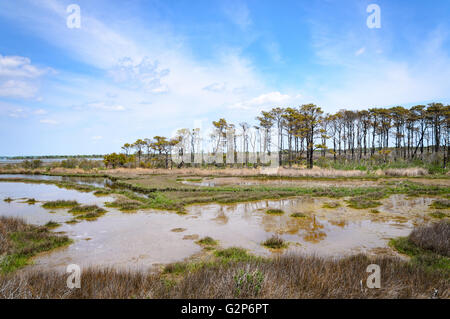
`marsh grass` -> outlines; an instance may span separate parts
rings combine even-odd
[[[359,196],[361,197],[350,198],[352,199],[347,200],[348,206],[349,207],[356,209],[364,209],[377,207],[381,205],[381,203],[371,199],[369,199],[363,196]]]
[[[273,249],[279,249],[286,248],[288,245],[283,239],[278,236],[273,236],[271,237],[262,243],[263,245],[264,246]]]
[[[290,216],[294,218],[303,218],[307,217],[307,215],[303,213],[299,212],[295,212],[297,213],[292,213]]]
[[[79,205],[81,206],[76,206],[69,210],[68,212],[74,214],[87,213],[94,212],[101,213],[105,213],[106,211],[105,209],[101,208],[96,205]]]
[[[8,197],[4,199],[4,203],[5,202],[9,203],[13,201],[13,199],[9,197]]]
[[[442,271],[450,275],[450,241],[448,240],[450,237],[450,223],[447,221],[441,221],[427,226],[422,226],[414,229],[408,237],[402,237],[390,240],[390,245],[401,253],[405,254],[411,257],[411,263],[422,266],[430,269]]]
[[[106,210],[96,205],[85,205],[83,206],[76,206],[69,210],[69,214],[70,213],[76,216],[75,218],[78,219],[82,219],[90,221],[93,221],[102,216],[107,212]]]
[[[268,209],[267,211],[266,209],[266,214],[275,215],[283,215],[284,213],[284,211],[280,209]]]
[[[367,208],[378,206],[377,200],[395,194],[405,194],[409,196],[447,196],[450,191],[450,186],[429,185],[408,181],[389,181],[383,182],[376,186],[370,187],[307,187],[255,185],[205,187],[185,185],[176,181],[180,174],[193,174],[196,170],[175,170],[171,172],[164,170],[150,170],[138,169],[132,171],[119,169],[113,171],[118,177],[109,176],[115,183],[115,189],[107,189],[67,182],[44,181],[28,180],[24,179],[22,182],[54,184],[59,187],[95,193],[100,196],[104,195],[117,194],[123,198],[110,203],[111,207],[117,207],[123,211],[132,211],[149,208],[175,211],[184,214],[186,205],[217,202],[223,204],[271,199],[275,200],[290,197],[306,195],[317,197],[339,198],[348,197],[354,198],[362,196],[365,203],[360,204],[349,204],[356,207]],[[199,177],[224,176],[236,176],[252,178],[287,178],[308,179],[311,177],[299,176],[265,176],[256,174],[246,175],[226,174],[225,170],[199,170]],[[359,179],[362,177],[336,177],[330,178],[334,181],[338,178],[348,179],[353,178]],[[143,178],[140,174],[152,174],[157,172],[164,175],[147,175]],[[142,194],[146,194],[148,198],[137,196],[134,192],[138,192]],[[319,176],[314,178],[329,180],[329,178]],[[369,178],[376,180],[379,176],[375,175]],[[133,174],[140,178],[129,178]],[[178,174],[171,174],[178,171]]]
[[[48,209],[68,208],[72,208],[80,205],[79,204],[77,201],[73,200],[58,200],[54,201],[50,201],[43,204],[42,207]]]
[[[58,227],[62,225],[61,224],[54,221],[51,221],[47,222],[44,226],[48,228],[49,229],[53,229]]]
[[[105,207],[110,207],[117,208],[122,211],[135,211],[142,207],[143,203],[137,200],[126,198],[128,197],[122,196],[114,201],[105,203]]]
[[[257,261],[264,260],[260,257],[258,257],[248,253],[245,249],[238,247],[231,247],[229,248],[217,250],[214,253],[214,255],[219,258],[221,262],[225,263],[232,262],[240,262]]]
[[[436,209],[450,209],[450,200],[446,199],[439,199],[437,200],[436,200],[429,206]]]
[[[213,239],[212,237],[207,236],[195,242],[198,244],[202,246],[214,246],[218,244],[218,241]]]
[[[32,198],[29,198],[31,199],[27,199],[27,200],[23,202],[28,204],[30,205],[33,205],[37,202],[36,199]]]
[[[96,196],[100,197],[105,196],[107,196],[113,193],[113,191],[112,190],[104,189],[99,189],[101,190],[96,190],[93,194]]]
[[[77,215],[76,218],[77,219],[81,219],[91,221],[97,220],[100,217],[104,215],[106,211],[92,211],[94,212],[89,212],[81,215]]]
[[[64,222],[67,224],[76,224],[80,222],[79,220],[75,219],[71,219],[71,220]]]
[[[409,236],[410,241],[419,247],[424,249],[433,251],[444,256],[450,257],[450,221],[441,221],[427,226],[421,226],[414,229]]]
[[[71,240],[67,236],[63,236],[50,232],[46,226],[35,226],[26,224],[23,220],[15,218],[5,217],[1,216],[0,221],[0,252],[0,272],[6,273],[11,272],[26,265],[31,257],[41,252],[46,251],[62,246],[70,244]]]
[[[169,265],[160,273],[121,271],[108,268],[103,269],[93,268],[84,269],[81,276],[82,289],[67,289],[67,275],[63,273],[31,271],[21,275],[11,274],[0,276],[0,298],[62,298],[77,299],[96,298],[101,299],[110,298],[129,299],[166,298],[205,299],[244,298],[285,299],[318,298],[430,298],[436,288],[439,298],[445,299],[450,297],[449,277],[440,271],[428,271],[417,265],[412,265],[398,258],[388,257],[379,257],[371,258],[361,255],[336,259],[307,256],[287,255],[271,259],[238,258],[224,262],[184,263],[177,263]],[[376,264],[380,266],[382,282],[381,289],[361,289],[360,280],[368,276],[366,269],[369,264]]]
[[[372,214],[379,214],[380,212],[380,211],[376,209],[372,209],[368,211]]]
[[[333,201],[335,202],[328,202],[324,203],[322,207],[324,208],[333,209],[337,208],[341,206],[339,202]]]
[[[445,218],[449,216],[448,214],[441,211],[434,211],[436,212],[429,213],[429,217],[430,216],[434,218],[441,219]]]

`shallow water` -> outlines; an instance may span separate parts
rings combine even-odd
[[[450,179],[436,179],[414,178],[395,178],[372,180],[366,180],[360,179],[356,180],[346,179],[327,180],[313,179],[277,179],[273,178],[267,179],[245,177],[216,177],[214,178],[204,178],[200,181],[192,181],[186,180],[180,181],[182,184],[194,186],[214,187],[227,186],[250,186],[255,185],[286,186],[309,187],[368,187],[380,185],[385,182],[406,181],[430,185],[450,186]]]
[[[219,241],[221,247],[240,246],[260,255],[268,256],[281,253],[267,249],[260,244],[276,233],[291,244],[285,252],[297,252],[327,256],[341,256],[358,252],[368,252],[375,248],[385,248],[390,238],[407,235],[415,225],[425,222],[432,198],[420,198],[408,199],[402,195],[397,195],[384,200],[378,214],[371,213],[367,210],[357,210],[346,207],[343,200],[337,201],[342,205],[335,209],[321,208],[325,202],[337,202],[333,199],[308,197],[308,196],[279,200],[272,200],[226,205],[213,204],[188,206],[187,215],[179,215],[173,212],[151,210],[139,211],[135,213],[125,213],[109,208],[107,213],[96,221],[82,221],[77,224],[63,224],[55,230],[64,232],[75,240],[72,245],[38,256],[31,268],[64,270],[67,265],[73,263],[83,266],[113,266],[119,268],[143,269],[187,258],[203,250],[195,242],[195,238],[210,236]],[[65,209],[55,210],[55,214],[41,207],[42,202],[31,205],[23,202],[23,198],[34,198],[40,201],[61,199],[74,200],[84,204],[96,204],[102,207],[104,202],[113,200],[113,197],[97,197],[90,193],[82,193],[75,190],[60,189],[54,185],[0,182],[0,215],[21,217],[33,224],[44,224],[50,220],[64,222],[73,218]],[[282,209],[285,213],[279,216],[265,213],[268,208]],[[299,211],[307,216],[302,218],[294,218],[289,215]],[[15,199],[11,204],[3,201],[8,197]]]
[[[0,178],[5,179],[28,179],[33,180],[52,181],[56,181],[71,182],[79,184],[89,185],[97,187],[103,187],[112,185],[112,182],[108,178],[83,176],[84,177],[66,176],[58,176],[44,175],[22,174],[0,174]]]

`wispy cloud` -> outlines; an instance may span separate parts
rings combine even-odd
[[[290,102],[301,97],[301,95],[296,95],[294,98],[289,95],[280,93],[281,92],[268,92],[270,93],[263,94],[249,100],[238,102],[228,107],[232,109],[253,110],[257,110],[264,109],[268,107],[284,106],[286,104]]]
[[[243,1],[239,0],[228,0],[224,2],[223,9],[226,16],[235,24],[239,27],[244,30],[248,28],[252,23],[252,21],[248,7]]]
[[[363,47],[361,48],[355,52],[355,56],[359,56],[363,54],[365,51],[366,50],[365,47]]]
[[[93,102],[95,103],[91,103],[87,104],[88,109],[89,108],[107,111],[125,111],[126,109],[124,106],[115,104],[110,104],[103,102]]]
[[[29,98],[35,97],[38,91],[38,87],[36,79],[52,70],[49,68],[40,68],[31,64],[31,60],[29,58],[20,56],[6,56],[0,55],[0,96],[7,97],[28,99]]]
[[[39,122],[44,124],[55,125],[59,124],[59,122],[55,120],[51,119],[41,119]]]

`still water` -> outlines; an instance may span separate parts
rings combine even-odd
[[[182,260],[203,251],[194,241],[205,236],[210,236],[219,241],[219,245],[224,248],[234,246],[245,248],[256,254],[268,256],[282,252],[269,250],[260,244],[275,234],[289,242],[289,247],[283,252],[295,252],[328,256],[342,256],[359,252],[370,252],[376,249],[386,249],[389,238],[407,235],[415,225],[426,222],[432,198],[417,198],[409,199],[402,195],[396,195],[384,200],[382,206],[378,207],[379,213],[374,214],[367,210],[359,210],[348,208],[343,200],[338,201],[325,198],[315,198],[306,196],[280,200],[267,200],[255,202],[226,205],[214,204],[188,206],[187,215],[179,215],[173,212],[153,210],[143,210],[133,213],[124,213],[111,208],[106,208],[108,212],[96,221],[82,221],[77,224],[64,224],[73,217],[66,209],[48,210],[41,207],[44,202],[57,199],[76,200],[82,204],[95,204],[103,208],[105,202],[114,200],[113,196],[97,197],[92,194],[59,188],[55,185],[0,182],[0,215],[20,217],[30,223],[42,225],[52,220],[63,224],[53,231],[65,233],[75,241],[72,245],[36,257],[31,268],[38,268],[64,270],[67,265],[73,263],[82,266],[109,266],[117,268],[140,269],[155,267],[163,264]],[[270,208],[282,209],[285,213],[281,215],[269,215],[265,211]],[[334,209],[322,208],[325,202],[339,202],[340,206]],[[24,202],[30,197],[39,201],[33,206]],[[303,218],[294,218],[289,215],[296,212],[305,214]],[[14,200],[8,203],[3,200],[8,197]]]

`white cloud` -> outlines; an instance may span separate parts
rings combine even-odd
[[[364,48],[366,47],[363,47],[361,48],[355,52],[355,56],[358,56],[364,53],[366,49]]]
[[[34,84],[27,81],[13,79],[1,80],[0,78],[0,97],[27,98],[31,98],[35,96],[38,90],[38,88]]]
[[[27,99],[30,98],[35,97],[38,91],[38,87],[36,80],[50,70],[36,67],[31,64],[31,60],[29,58],[18,56],[4,56],[0,54],[0,96],[6,97],[21,98]]]
[[[59,124],[59,122],[55,120],[51,119],[41,119],[39,122],[44,124],[55,125]]]
[[[252,24],[252,20],[250,16],[250,12],[246,4],[241,1],[237,0],[233,1],[227,0],[223,8],[225,15],[235,24],[244,30]]]
[[[221,83],[215,82],[209,85],[204,87],[203,90],[213,92],[221,92],[225,91],[226,87],[226,85],[225,83]]]
[[[102,110],[107,111],[124,111],[125,109],[125,107],[121,105],[115,104],[110,104],[103,102],[93,102],[95,103],[91,103],[87,104],[88,107],[94,109]]]
[[[232,109],[240,109],[247,110],[257,108],[273,107],[278,106],[282,106],[290,101],[292,101],[292,97],[286,94],[282,94],[278,92],[272,92],[260,95],[256,97],[249,100],[239,102],[234,104],[229,107]],[[296,95],[295,98],[300,98],[300,95]]]
[[[47,70],[41,69],[35,66],[31,65],[31,62],[29,58],[18,56],[2,56],[0,53],[0,77],[13,77],[34,78],[38,77],[42,75],[47,72]]]
[[[166,85],[161,84],[161,79],[169,74],[169,69],[161,69],[157,60],[153,61],[147,56],[137,61],[130,57],[121,58],[113,68],[108,72],[116,82],[123,82],[132,88],[141,88],[149,92],[158,93],[166,92],[168,89]]]
[[[34,113],[34,114],[39,115],[44,115],[48,113],[46,110],[42,109],[37,109],[39,110],[35,110]]]
[[[98,136],[100,135],[96,136],[92,136],[91,140],[92,138],[92,140],[97,141],[103,139],[103,136]]]

